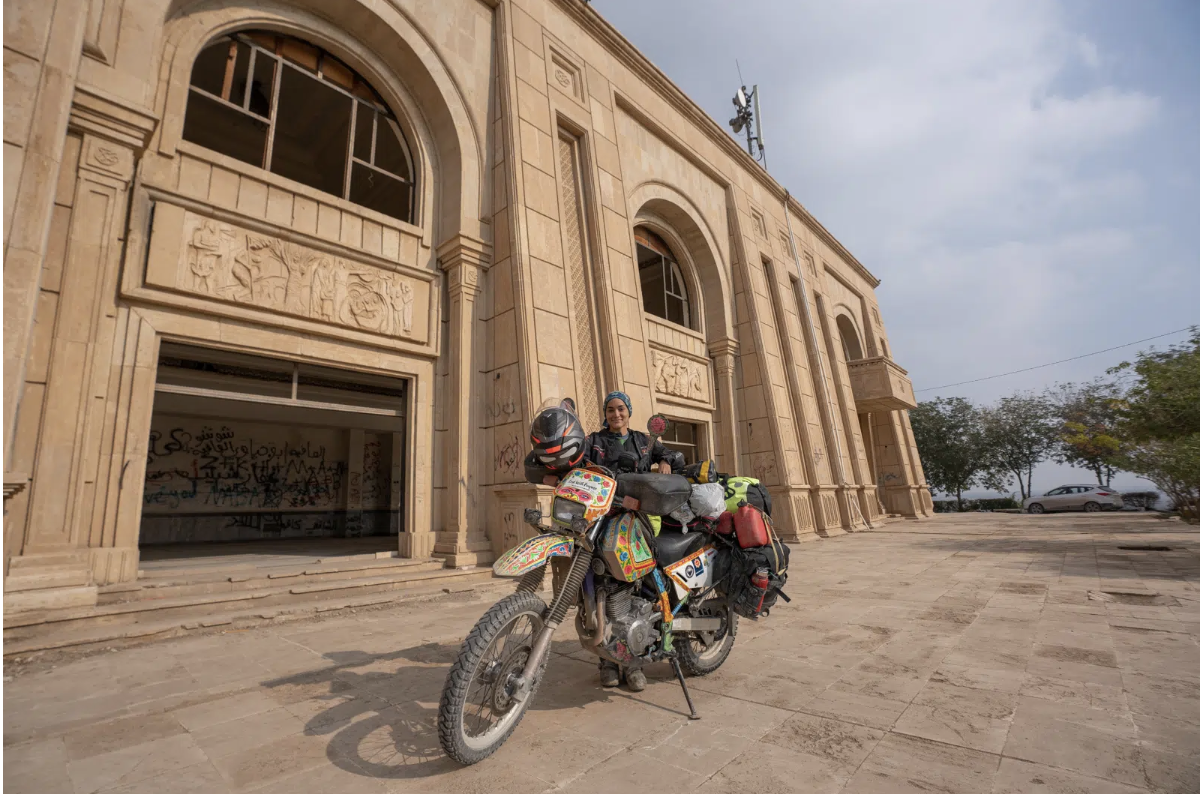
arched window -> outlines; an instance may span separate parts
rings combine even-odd
[[[836,319],[838,331],[841,338],[844,353],[847,361],[852,361],[864,358],[863,349],[853,322],[845,314],[839,314]]]
[[[644,227],[637,227],[635,231],[639,273],[645,311],[649,313],[688,328],[692,328],[688,294],[682,271],[669,247],[660,237]]]
[[[293,37],[258,31],[244,31],[214,39],[201,52],[193,66],[183,137],[189,141],[400,220],[413,222],[415,176],[409,148],[395,117],[374,89],[359,75],[327,52]]]

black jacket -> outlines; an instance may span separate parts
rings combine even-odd
[[[645,433],[633,430],[629,430],[629,437],[623,446],[620,436],[605,429],[590,434],[584,443],[584,459],[593,463],[607,467],[617,473],[648,472],[652,465],[667,461],[674,473],[681,473],[685,462],[682,454],[668,449],[658,439],[652,443]],[[622,452],[632,456],[634,460],[622,459]]]

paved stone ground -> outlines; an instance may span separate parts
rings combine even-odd
[[[352,615],[317,622],[182,639],[60,662],[52,669],[6,669],[4,783],[11,794],[226,792],[628,792],[962,792],[1072,794],[1200,791],[1200,530],[1137,514],[1035,516],[983,515],[890,523],[879,530],[796,546],[789,590],[794,601],[759,623],[743,622],[733,655],[720,672],[692,683],[703,719],[691,724],[665,664],[652,669],[652,685],[640,695],[598,688],[595,666],[564,636],[533,709],[508,744],[492,760],[461,770],[439,753],[434,721],[441,684],[462,637],[488,604],[480,600]],[[1168,545],[1172,551],[1120,550],[1134,544]]]

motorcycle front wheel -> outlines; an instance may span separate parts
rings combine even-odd
[[[465,641],[444,685],[438,716],[439,742],[447,755],[464,765],[477,763],[491,755],[503,744],[516,728],[533,699],[533,691],[521,702],[513,697],[515,679],[520,676],[530,655],[534,641],[542,628],[547,607],[543,600],[533,592],[518,592],[503,599],[491,607],[477,623]]]

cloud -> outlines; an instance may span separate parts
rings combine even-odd
[[[1199,81],[1179,79],[1189,70],[1200,75],[1200,64],[1185,32],[1173,34],[1169,8],[1142,9],[1125,20],[1061,0],[817,0],[768,2],[595,0],[595,7],[723,125],[730,113],[738,59],[747,83],[761,86],[770,169],[883,283],[877,292],[895,356],[919,388],[989,375],[1100,349],[1200,321],[1193,295],[1200,293],[1200,265],[1193,240],[1194,207],[1200,204],[1200,144],[1184,130],[1200,120]],[[1064,380],[1088,380],[1134,352],[1126,351],[957,391],[979,401]]]

